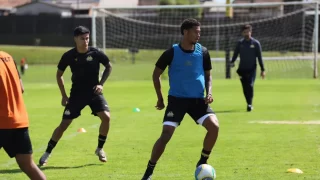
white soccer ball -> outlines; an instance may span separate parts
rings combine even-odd
[[[195,175],[195,180],[212,180],[216,179],[216,174],[215,170],[211,165],[207,164],[203,164],[201,165],[196,168]]]

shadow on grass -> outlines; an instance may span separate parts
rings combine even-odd
[[[91,166],[101,166],[104,164],[84,164],[86,165],[74,166],[43,166],[39,168],[44,171],[47,170],[55,170],[68,169],[72,169],[83,168]],[[0,170],[0,174],[8,174],[21,173],[23,172],[19,169],[7,169],[5,170]]]
[[[230,113],[247,112],[246,111],[245,109],[244,109],[236,109],[232,110],[221,110],[213,111],[217,114]]]

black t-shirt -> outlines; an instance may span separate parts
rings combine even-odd
[[[161,68],[159,69],[165,70],[168,65],[169,67],[173,59],[174,55],[174,47],[167,49],[160,57],[156,63],[156,67]],[[212,69],[211,59],[208,51],[206,47],[202,46],[203,61],[203,65],[204,71],[208,71]],[[180,48],[183,52],[188,53],[192,53],[195,51],[193,50],[185,50],[181,47],[180,43],[179,45]]]
[[[93,92],[93,87],[99,83],[99,77],[100,63],[107,67],[109,66],[109,60],[107,56],[101,51],[93,47],[89,47],[89,50],[85,53],[77,53],[76,47],[64,53],[57,67],[59,70],[64,71],[69,65],[72,73],[72,88],[71,93],[84,92]]]

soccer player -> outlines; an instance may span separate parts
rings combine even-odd
[[[151,156],[142,180],[150,180],[157,162],[163,153],[167,144],[170,140],[175,130],[181,123],[186,113],[190,115],[196,124],[202,125],[207,131],[204,141],[200,159],[195,166],[206,164],[210,154],[214,146],[218,136],[219,126],[217,118],[209,104],[213,102],[213,98],[211,92],[211,83],[212,79],[210,71],[212,67],[209,53],[207,49],[198,43],[200,36],[200,23],[194,19],[185,19],[182,24],[180,29],[183,36],[181,43],[175,44],[161,55],[156,64],[153,73],[153,81],[158,100],[157,99],[156,109],[161,110],[165,108],[163,97],[161,90],[161,84],[160,77],[168,65],[170,70],[168,71],[170,88],[168,98],[168,105],[165,111],[163,122],[163,127],[161,135],[154,145]],[[203,94],[206,90],[206,95]]]
[[[10,158],[15,157],[16,161],[20,168],[30,179],[35,180],[45,180],[46,178],[43,172],[39,169],[35,163],[32,158],[32,153],[33,153],[31,140],[30,140],[28,128],[29,124],[28,116],[24,102],[22,94],[24,90],[17,67],[11,55],[3,51],[0,51],[0,149],[2,148],[6,151]]]
[[[23,57],[20,62],[20,71],[23,76],[25,72],[26,59]]]
[[[95,153],[101,162],[106,162],[107,158],[103,148],[109,130],[110,114],[108,105],[103,95],[102,94],[103,86],[110,74],[112,69],[111,64],[107,56],[98,49],[88,46],[90,31],[84,26],[75,27],[74,34],[75,47],[65,53],[64,53],[58,65],[58,69],[56,75],[57,82],[62,96],[62,106],[65,106],[64,112],[62,117],[62,121],[54,131],[52,136],[48,143],[47,149],[40,159],[39,161],[39,165],[45,165],[52,151],[62,136],[64,132],[75,118],[79,117],[83,108],[88,105],[90,106],[93,115],[98,116],[101,120],[98,139],[98,144]],[[68,65],[70,67],[72,74],[72,86],[69,98],[67,95],[64,86],[63,74]],[[100,63],[104,65],[105,69],[99,82],[99,73]]]
[[[254,92],[254,84],[256,76],[256,65],[257,67],[256,61],[257,57],[261,70],[261,76],[264,80],[265,75],[265,71],[264,64],[262,58],[262,51],[261,46],[259,41],[251,37],[252,29],[252,25],[246,25],[242,27],[242,34],[244,38],[238,41],[236,46],[234,52],[231,63],[231,67],[234,67],[234,63],[240,53],[240,63],[237,72],[240,77],[240,80],[243,88],[243,92],[247,103],[247,111],[250,112],[253,108],[252,104]]]

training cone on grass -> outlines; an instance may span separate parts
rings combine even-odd
[[[80,133],[85,133],[87,131],[83,128],[80,128],[76,131]]]
[[[295,168],[291,168],[286,171],[290,173],[296,173],[301,174],[304,172],[302,170]]]
[[[139,108],[135,108],[134,107],[133,112],[140,112],[140,109]]]

